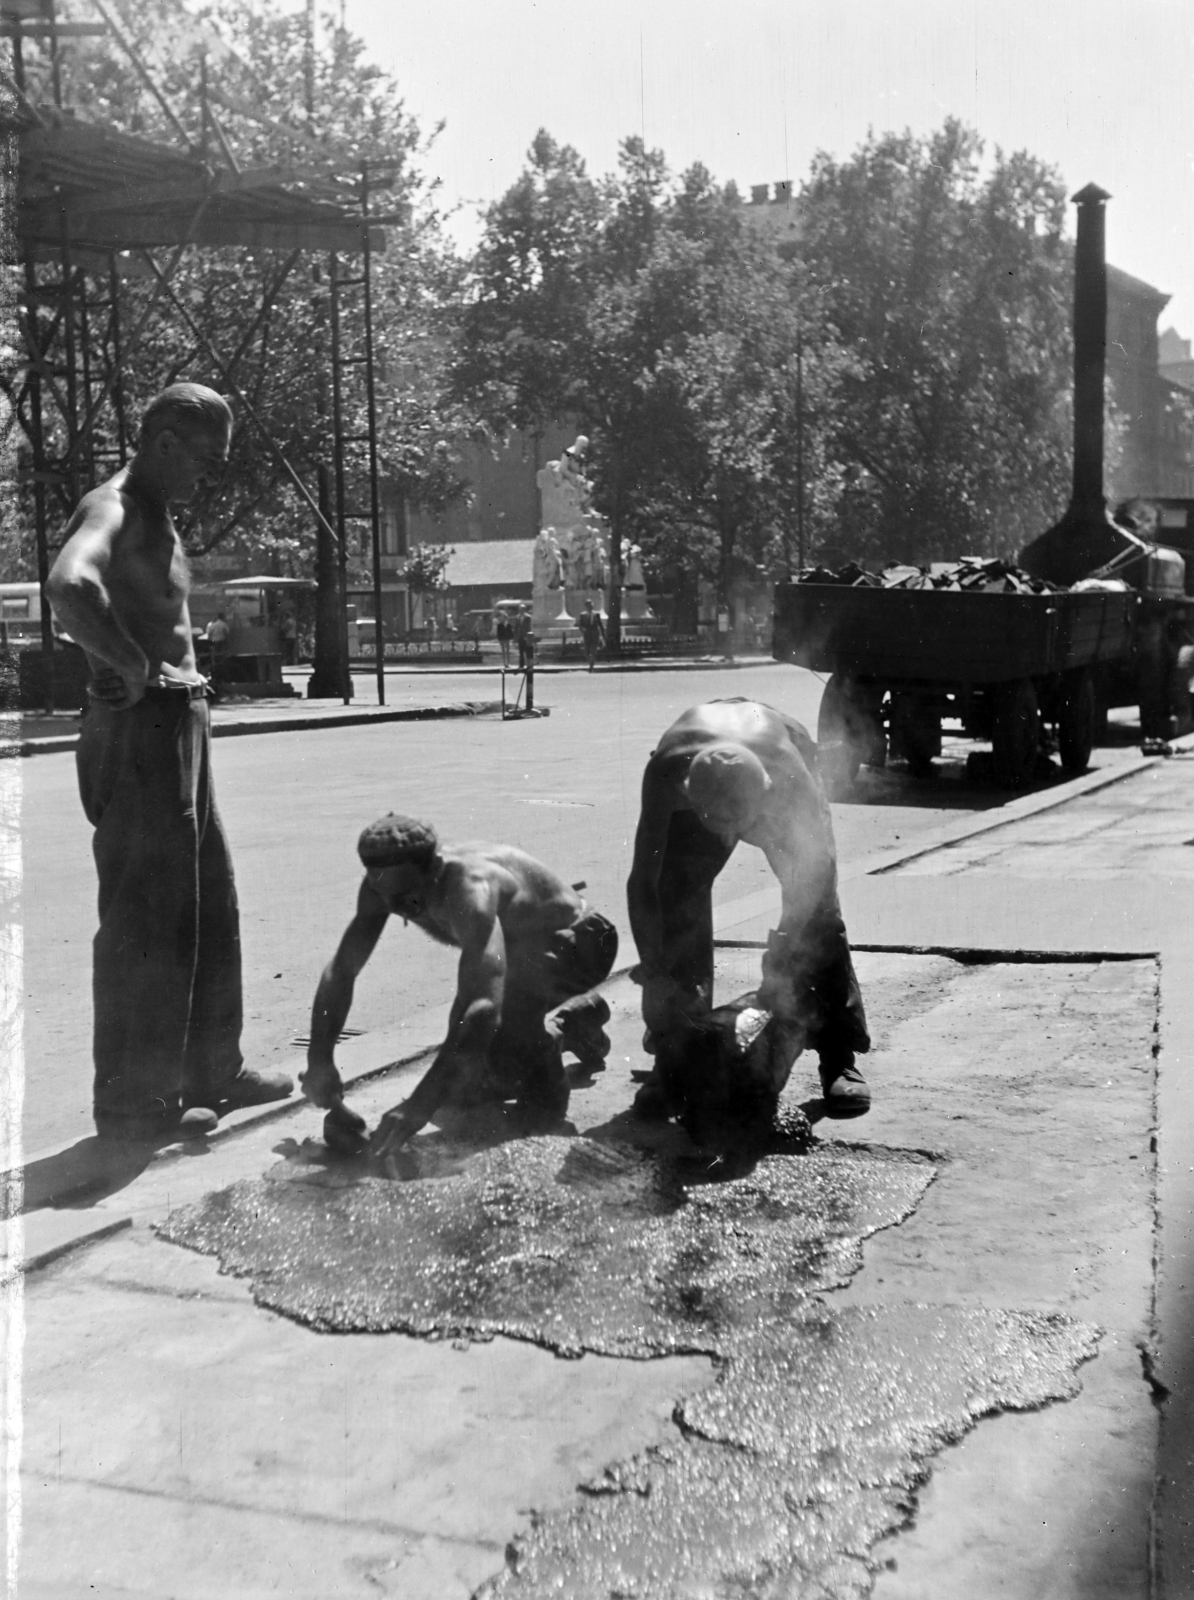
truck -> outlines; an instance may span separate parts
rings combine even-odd
[[[915,774],[926,775],[940,752],[942,718],[958,719],[969,736],[990,741],[992,777],[1004,786],[1021,787],[1032,780],[1050,726],[1063,768],[1071,774],[1085,769],[1110,707],[1139,704],[1145,747],[1163,747],[1176,716],[1180,730],[1190,723],[1189,680],[1194,661],[1194,606],[1183,556],[1109,515],[1102,485],[1106,309],[1103,191],[1091,184],[1074,197],[1078,207],[1074,301],[1074,450],[1072,500],[1059,522],[1019,552],[1020,568],[1040,583],[1040,592],[983,592],[949,588],[906,588],[788,579],[775,586],[772,656],[828,675],[817,726],[822,765],[832,791],[848,788],[862,764],[881,765],[889,758],[904,758]]]

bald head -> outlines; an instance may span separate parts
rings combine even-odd
[[[705,826],[723,838],[740,837],[758,817],[763,808],[771,781],[761,761],[746,746],[725,742],[704,746],[692,760],[682,790]]]

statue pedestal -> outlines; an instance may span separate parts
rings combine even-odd
[[[604,622],[608,621],[606,598],[604,591],[599,588],[570,588],[566,590],[567,598],[567,609],[575,619],[584,611],[586,603],[591,601],[595,612]]]
[[[540,636],[565,632],[576,627],[574,617],[569,613],[565,591],[561,588],[534,595],[532,607],[532,631]]]

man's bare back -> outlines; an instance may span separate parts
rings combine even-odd
[[[617,947],[616,930],[549,868],[515,846],[478,843],[444,846],[428,823],[392,813],[365,830],[357,847],[366,870],[355,913],[319,982],[313,1006],[307,1070],[302,1081],[307,1098],[328,1110],[324,1136],[340,1150],[364,1148],[365,1123],[344,1106],[343,1086],[333,1058],[334,1044],[348,1016],[356,979],[375,948],[390,916],[400,916],[438,941],[460,950],[457,984],[445,1042],[410,1098],[384,1115],[369,1147],[384,1163],[446,1103],[510,1098],[550,1119],[562,1116],[569,1097],[560,1048],[599,1064],[609,1046],[601,1030],[609,1014],[605,1001],[588,993],[610,973]],[[553,1034],[544,1026],[547,1013],[569,1011],[569,1021]]]
[[[400,908],[403,903],[411,908],[417,902],[397,896],[387,909],[413,923],[437,941],[460,948],[467,939],[472,916],[479,906],[491,906],[502,929],[509,962],[523,949],[538,950],[546,936],[573,924],[584,908],[580,895],[535,858],[512,846],[475,842],[452,846],[440,845],[443,869],[417,903],[421,907],[413,914]]]
[[[756,1004],[777,1018],[790,1040],[815,1036],[821,1056],[823,1088],[836,1111],[855,1114],[869,1104],[869,1092],[854,1066],[854,1052],[870,1048],[837,898],[835,850],[829,808],[816,769],[816,745],[799,723],[763,703],[735,698],[691,707],[665,731],[644,772],[641,810],[627,890],[629,917],[641,960],[634,973],[643,986],[643,1014],[651,1040],[668,1059],[672,1087],[683,1096],[683,1067],[687,1043],[713,1004],[713,948],[712,885],[739,841],[762,849],[781,890],[781,916],[764,955]],[[699,1122],[706,1112],[690,1105]]]

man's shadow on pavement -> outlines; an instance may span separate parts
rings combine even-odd
[[[82,1138],[70,1147],[25,1163],[20,1184],[9,1177],[0,1204],[4,1218],[45,1209],[84,1210],[132,1184],[147,1168],[163,1146],[148,1142],[115,1140],[93,1135]],[[206,1153],[206,1140],[187,1141],[181,1148],[188,1156]]]

